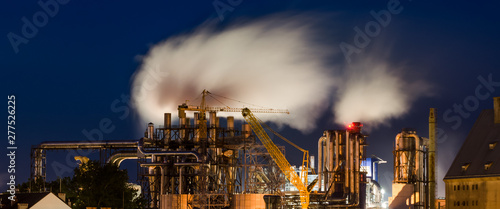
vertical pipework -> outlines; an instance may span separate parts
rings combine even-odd
[[[164,133],[163,131],[164,139],[164,143],[167,144],[170,139],[171,132],[170,127],[171,129],[171,113],[164,113]]]
[[[345,167],[344,165],[345,170],[344,174],[345,182],[345,193],[348,193],[349,185],[349,162],[350,158],[349,151],[349,133],[347,130],[344,138],[345,144],[345,150],[344,154],[345,158]]]
[[[249,124],[243,124],[242,127],[243,134],[245,138],[249,138],[251,134],[251,128]]]
[[[356,134],[354,138],[355,139],[354,152],[354,170],[355,170],[354,174],[355,178],[354,181],[355,193],[358,200],[359,200],[360,196],[360,187],[359,189],[360,182],[360,175],[359,171],[360,165],[360,144],[359,142],[360,138],[359,134]]]
[[[349,161],[349,169],[350,189],[350,193],[351,195],[354,194],[355,185],[353,184],[355,183],[354,180],[354,143],[355,135],[351,135],[347,140],[349,141],[349,156],[350,154]]]
[[[199,130],[195,130],[194,137],[194,142],[196,146],[198,146],[200,137],[200,132]],[[199,119],[199,114],[200,113],[196,112],[194,114],[194,121],[193,125],[196,127],[200,127],[199,124],[200,120]]]
[[[325,136],[321,136],[318,142],[318,175],[319,191],[323,191],[323,186],[324,184],[322,180],[323,180],[323,166],[324,168],[323,162],[322,155],[324,143],[326,137]]]
[[[180,143],[183,138],[184,140],[186,133],[185,127],[186,125],[186,119],[187,121],[186,117],[180,117],[179,120],[179,125],[181,129],[179,130],[180,136],[178,140],[177,138],[177,142]]]
[[[435,209],[436,184],[436,172],[435,168],[436,164],[436,117],[435,119],[436,109],[434,108],[430,108],[429,119],[429,153],[428,157],[429,177],[429,195],[430,209]],[[498,103],[500,102],[500,97],[496,97],[495,100]],[[497,103],[495,107],[499,105]],[[498,109],[500,108],[495,108]]]
[[[228,116],[227,119],[227,129],[229,132],[229,137],[233,137],[234,135],[234,117],[232,116]]]
[[[336,131],[335,134],[335,157],[336,155],[335,162],[335,168],[339,167],[339,160],[341,156],[339,150],[340,150],[339,143],[340,138],[338,138],[342,136]]]
[[[312,154],[310,157],[310,161],[309,159],[310,163],[310,167],[313,171],[315,168],[315,158]]]
[[[338,131],[335,131],[335,169],[333,171],[335,176],[338,166],[339,168],[339,160],[341,156],[339,152],[339,142],[342,136],[341,135]],[[336,192],[335,189],[336,189],[335,186],[331,189],[334,190],[331,192]],[[336,181],[335,183],[337,183]]]
[[[499,124],[500,122],[500,97],[494,97],[494,122],[495,124]]]
[[[154,139],[154,124],[150,122],[148,125],[147,134],[147,138],[152,139]]]
[[[331,131],[328,131],[327,137],[328,149],[328,168],[329,174],[328,179],[329,177],[329,183],[328,187],[330,187],[330,185],[334,183],[334,175],[333,171],[334,163],[334,154],[333,149],[335,148],[333,147],[334,141],[333,136]]]
[[[210,143],[215,143],[216,131],[216,125],[217,121],[216,112],[210,112],[209,115],[209,121],[210,129],[209,133]]]

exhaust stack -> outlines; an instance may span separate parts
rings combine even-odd
[[[430,108],[429,117],[429,160],[428,158],[429,164],[429,197],[430,209],[435,209],[436,189],[436,168],[435,170],[436,162],[436,117],[435,119],[436,109],[434,108]]]

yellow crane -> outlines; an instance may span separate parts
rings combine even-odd
[[[270,129],[272,132],[289,143],[303,152],[304,152],[303,163],[301,169],[301,176],[298,175],[282,153],[275,144],[274,144],[261,125],[261,121],[253,115],[253,113],[247,108],[242,109],[242,114],[245,119],[250,125],[252,129],[265,147],[273,159],[289,181],[299,190],[302,209],[308,208],[309,204],[309,198],[310,190],[314,187],[315,181],[311,184],[313,186],[306,187],[307,182],[307,178],[309,163],[309,156],[308,151],[301,148],[285,138]]]
[[[195,111],[199,112],[199,116],[198,121],[199,119],[200,138],[207,138],[206,127],[207,121],[206,112],[241,112],[245,108],[235,108],[227,106],[223,106],[219,107],[215,106],[207,106],[206,101],[206,96],[208,96],[212,93],[204,89],[202,93],[201,103],[199,106],[193,105],[188,105],[187,102],[182,104],[178,106],[178,113],[179,117],[186,117],[185,111]],[[252,108],[252,111],[258,113],[284,113],[289,114],[288,110],[275,109],[269,108]]]

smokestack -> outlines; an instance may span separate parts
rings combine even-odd
[[[168,144],[168,140],[170,140],[170,136],[171,120],[171,113],[164,113],[164,133],[163,131],[164,137],[165,142],[163,143]]]
[[[310,167],[313,171],[315,167],[315,157],[314,156],[310,156]]]
[[[245,138],[245,139],[249,137],[251,134],[251,128],[249,124],[242,124],[242,131],[243,135]]]
[[[434,108],[430,108],[429,117],[429,155],[428,161],[429,161],[428,165],[429,167],[429,195],[430,209],[435,209],[436,187],[436,167],[435,169],[436,163],[436,117],[435,119],[436,109]]]
[[[494,122],[495,124],[499,124],[500,122],[500,97],[494,97]]]
[[[227,128],[229,132],[229,135],[230,137],[234,136],[234,117],[232,116],[228,116],[227,119]]]
[[[150,122],[148,125],[147,134],[147,138],[152,139],[154,138],[153,133],[154,135],[154,124]]]

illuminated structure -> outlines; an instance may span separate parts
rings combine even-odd
[[[140,140],[65,142],[45,142],[32,147],[31,175],[33,180],[45,179],[46,152],[50,150],[67,149],[87,149],[100,151],[100,161],[117,164],[130,159],[136,160],[138,165],[138,179],[143,193],[150,202],[150,208],[263,208],[267,203],[269,207],[298,208],[301,204],[301,195],[295,191],[285,191],[285,174],[264,145],[257,142],[249,124],[242,124],[240,131],[235,126],[234,117],[221,118],[217,116],[217,112],[230,112],[239,111],[243,109],[224,107],[210,107],[205,104],[203,97],[209,93],[204,91],[201,105],[195,106],[184,104],[178,106],[178,125],[173,125],[171,113],[164,113],[164,121],[162,126],[156,126],[152,123],[148,123],[144,135]],[[320,180],[317,185],[318,191],[310,193],[310,208],[364,208],[365,196],[366,172],[361,170],[361,163],[364,159],[366,143],[366,136],[361,133],[361,123],[353,123],[345,130],[326,130],[318,143],[319,160],[317,179],[312,179],[313,183]],[[274,113],[287,113],[287,111],[268,109],[258,109],[251,112]],[[281,146],[277,146],[277,150],[273,151],[274,155],[284,155],[285,149]],[[294,174],[300,177],[305,177],[302,170]],[[309,193],[314,184],[305,184]],[[193,112],[191,119],[188,115],[187,111]],[[313,171],[306,165],[305,171]]]
[[[419,137],[414,130],[404,129],[401,133],[397,134],[394,150],[394,178],[392,186],[392,192],[393,196],[389,198],[389,208],[393,209],[414,208],[428,208],[428,203],[429,201],[427,196],[428,192],[428,139]]]
[[[447,209],[466,208],[491,209],[500,208],[500,202],[497,195],[500,194],[500,151],[498,145],[500,142],[500,96],[494,99],[494,110],[483,110],[479,116],[444,178],[446,193],[445,201]]]

